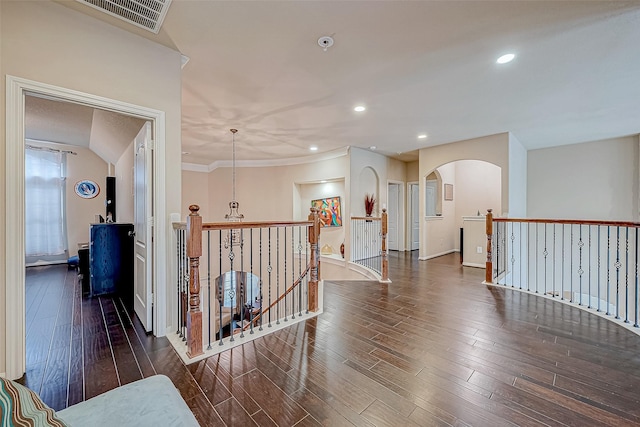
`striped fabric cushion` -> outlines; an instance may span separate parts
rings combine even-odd
[[[44,426],[67,427],[60,419],[56,417],[54,411],[41,401],[39,397],[31,390],[15,382],[0,377],[0,427],[11,427],[15,426],[20,427],[24,426],[35,427]]]

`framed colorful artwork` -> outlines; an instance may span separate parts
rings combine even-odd
[[[336,227],[342,226],[341,205],[340,197],[338,196],[319,199],[311,200],[311,206],[318,209],[320,218],[323,222],[323,226]]]

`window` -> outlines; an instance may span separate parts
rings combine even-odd
[[[442,216],[442,183],[441,178],[438,172],[434,171],[426,177],[425,188],[425,216]]]
[[[67,248],[65,228],[64,206],[65,188],[65,154],[58,151],[42,149],[27,148],[25,155],[25,249],[27,257],[43,257],[61,255],[65,255]]]

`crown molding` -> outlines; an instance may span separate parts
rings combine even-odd
[[[210,172],[209,167],[210,166],[191,163],[182,162],[181,167],[184,172],[185,171],[202,172],[206,173]]]
[[[262,167],[285,166],[312,163],[320,161],[329,160],[341,157],[348,155],[350,147],[346,146],[335,150],[308,156],[294,158],[282,159],[252,160],[236,160],[236,167]],[[208,165],[204,165],[191,163],[182,162],[182,170],[207,173],[213,171],[218,168],[227,167],[232,167],[232,161],[228,160],[217,160]]]

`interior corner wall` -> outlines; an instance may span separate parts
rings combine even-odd
[[[410,162],[406,163],[406,175],[405,182],[415,182],[419,181],[419,175],[420,177],[419,168],[419,161],[413,161],[415,162]]]
[[[420,258],[425,259],[453,252],[457,249],[458,242],[456,228],[456,205],[455,188],[457,187],[456,176],[457,162],[451,162],[437,168],[442,180],[441,185],[450,184],[454,186],[454,196],[453,200],[442,200],[442,215],[438,217],[425,218],[421,232],[421,237]]]
[[[299,206],[300,210],[297,215],[294,214],[294,220],[306,220],[308,216],[312,200],[330,197],[339,196],[341,200],[341,208],[342,226],[336,227],[321,227],[321,246],[330,245],[333,254],[340,254],[340,246],[345,240],[345,222],[347,219],[344,214],[344,209],[342,209],[342,204],[346,200],[344,180],[340,181],[335,181],[324,183],[296,184],[299,191]]]
[[[509,134],[509,160],[508,179],[509,203],[507,212],[502,211],[502,215],[507,215],[513,218],[522,218],[526,216],[527,212],[527,151],[514,135]]]
[[[77,155],[67,155],[67,172],[66,201],[67,231],[69,250],[69,256],[76,255],[78,243],[89,243],[89,225],[94,222],[95,214],[105,215],[106,179],[108,172],[108,164],[89,149],[81,147],[67,146],[60,146],[60,148],[72,150],[78,153]],[[84,179],[94,180],[100,186],[100,193],[94,199],[83,199],[75,194],[75,183]]]
[[[204,222],[213,222],[220,221],[225,217],[219,218],[215,218],[210,208],[210,198],[209,185],[210,177],[208,172],[199,172],[182,170],[182,196],[180,209],[181,215],[181,221],[186,222],[187,217],[190,213],[189,206],[194,204],[200,207],[199,213],[202,217]]]
[[[236,166],[236,198],[239,203],[239,210],[246,220],[264,221],[287,220],[297,220],[298,213],[294,213],[293,193],[292,189],[295,184],[318,182],[322,180],[343,180],[345,184],[345,199],[342,204],[345,212],[349,210],[348,176],[349,168],[348,155],[332,159],[294,165],[259,167]],[[228,167],[218,167],[208,174],[209,213],[202,216],[213,221],[223,221],[225,216],[229,211],[228,204],[232,196],[232,169]],[[187,170],[182,173],[187,175]]]
[[[364,197],[367,190],[374,183],[368,182],[362,182],[359,178],[362,172],[365,168],[369,168],[374,171],[377,176],[377,186],[376,191],[377,201],[373,215],[380,215],[382,205],[387,203],[387,184],[389,180],[405,182],[406,176],[406,163],[368,150],[351,147],[350,152],[350,168],[353,179],[351,185],[351,192],[353,195],[353,205],[350,214],[356,216],[364,216]]]
[[[134,178],[133,173],[135,154],[135,145],[133,140],[124,151],[118,160],[115,165],[116,189],[116,221],[122,223],[134,223]]]
[[[9,75],[108,98],[165,112],[165,145],[157,148],[164,151],[166,162],[163,169],[156,172],[165,179],[165,209],[167,216],[163,221],[168,221],[168,212],[179,212],[181,185],[181,61],[180,53],[51,1],[26,2],[20,1],[0,1],[0,92],[2,96],[0,103],[1,128],[6,129],[6,79]],[[0,307],[5,307],[6,282],[5,248],[3,244],[0,248]],[[7,333],[5,319],[3,315],[0,319],[0,372],[5,372],[5,357]],[[0,166],[5,172],[0,173],[0,190],[2,200],[6,201],[6,163],[5,150],[0,150]],[[0,239],[5,242],[6,221],[2,219]],[[161,259],[161,265],[166,265],[167,279],[171,274],[171,263]],[[4,146],[13,141],[5,141],[6,135],[4,131],[0,133],[0,145]],[[171,229],[169,225],[164,231],[166,241],[171,242]],[[165,249],[167,256],[172,248],[168,243]]]
[[[454,188],[454,197],[456,209],[455,215],[456,221],[456,230],[463,227],[463,217],[466,216],[486,215],[487,209],[491,209],[495,212],[501,212],[501,169],[496,165],[482,161],[472,160],[463,160],[455,162],[456,166],[456,185]]]
[[[61,144],[48,144],[40,142],[27,142],[31,145],[52,147],[56,149],[74,151],[76,155],[66,154],[66,176],[65,195],[67,230],[67,240],[69,251],[69,256],[77,255],[78,243],[84,243],[89,242],[89,225],[94,222],[95,214],[105,215],[105,206],[106,188],[105,183],[108,172],[108,164],[88,148]],[[91,180],[99,185],[100,191],[96,197],[89,199],[79,197],[75,192],[75,184],[79,181],[86,179]]]
[[[4,6],[7,2],[0,1],[0,106],[0,129],[6,129],[6,94],[4,58],[3,51],[5,42],[4,35]],[[6,253],[5,245],[0,245],[0,307],[3,312],[6,305]],[[5,316],[0,316],[0,375],[6,374],[6,350],[7,332]],[[6,163],[6,149],[0,149],[0,169],[2,169],[2,173],[0,173],[0,198],[3,202],[3,206],[6,206],[6,171],[5,167]],[[0,242],[6,242],[6,221],[3,214],[0,229]],[[0,132],[0,138],[3,148],[6,143],[6,132]]]
[[[432,171],[442,165],[459,160],[482,160],[496,165],[501,168],[501,206],[503,210],[508,210],[509,202],[508,190],[509,186],[509,135],[504,133],[494,135],[425,148],[420,150],[419,156],[420,214],[421,219],[420,226],[420,258],[427,258],[427,245],[425,229],[426,225],[425,214],[425,177]]]
[[[527,190],[527,217],[534,218],[580,219],[638,221],[638,163],[639,149],[637,136],[625,137],[528,151]]]

